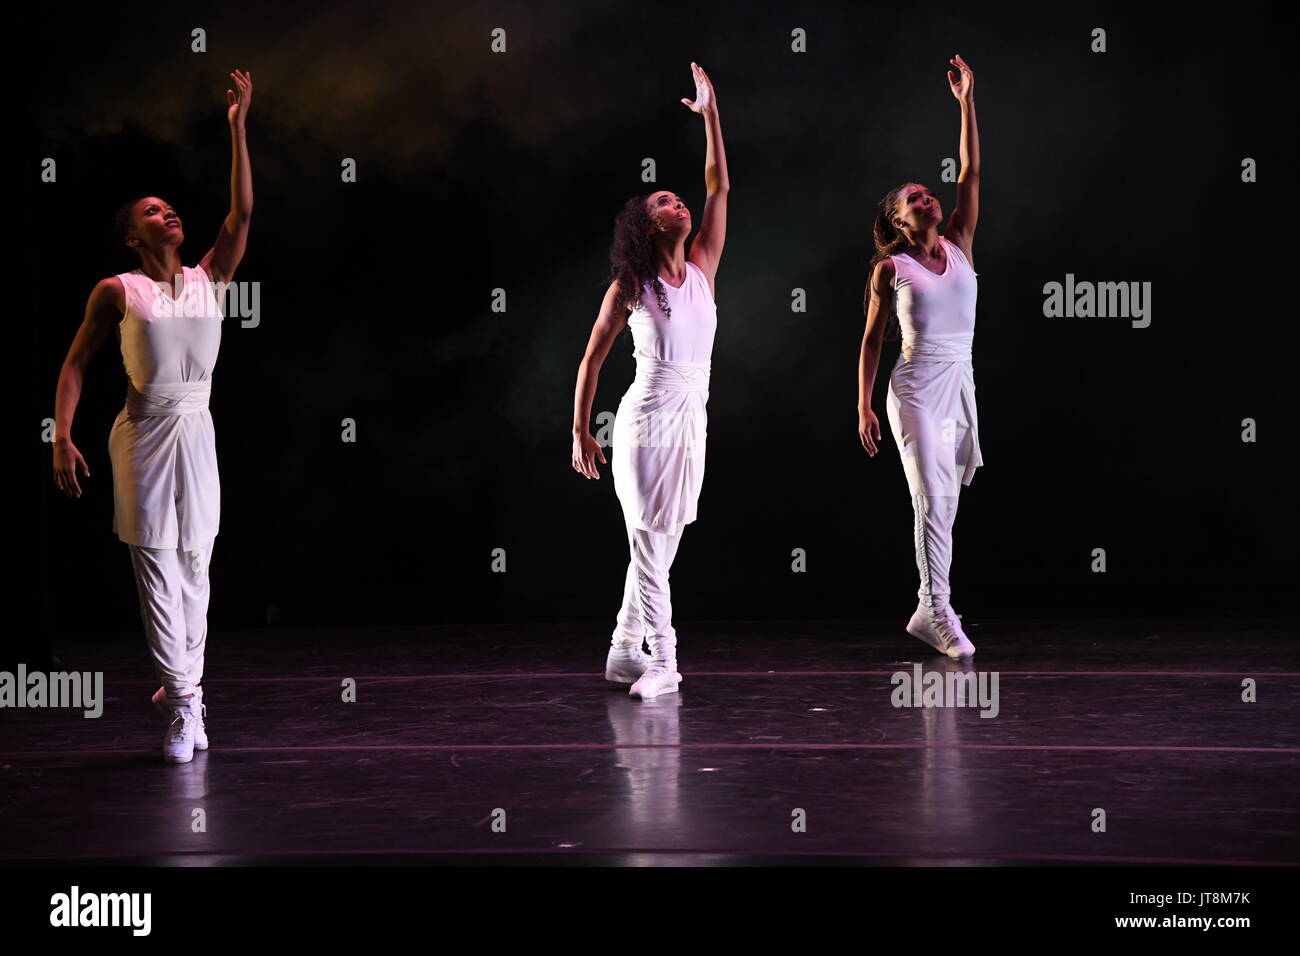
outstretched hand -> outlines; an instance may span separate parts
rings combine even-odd
[[[702,114],[714,109],[716,104],[715,96],[712,84],[703,69],[692,61],[691,67],[696,86],[696,97],[694,101],[682,97],[681,102],[694,112]]]
[[[228,102],[228,120],[231,126],[243,125],[251,102],[252,92],[251,74],[236,70],[230,74],[236,85],[237,93],[228,89],[226,93]]]
[[[958,53],[949,62],[957,67],[959,72],[956,77],[951,69],[947,73],[948,80],[952,92],[959,102],[965,104],[970,103],[973,92],[974,80],[973,73],[964,60]]]

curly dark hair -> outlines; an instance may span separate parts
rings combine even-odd
[[[897,212],[898,203],[910,183],[902,183],[889,190],[881,200],[879,213],[873,227],[873,239],[876,250],[869,264],[867,285],[864,291],[864,314],[869,306],[871,281],[870,277],[880,261],[904,248],[909,244],[905,235],[893,225],[893,219]],[[896,310],[891,310],[884,339],[891,340],[899,338],[899,328]]]
[[[610,256],[611,268],[608,281],[618,280],[616,309],[639,306],[644,282],[653,282],[659,306],[667,318],[671,313],[663,285],[658,275],[659,269],[654,244],[650,237],[653,225],[644,205],[650,194],[630,197],[615,218]]]

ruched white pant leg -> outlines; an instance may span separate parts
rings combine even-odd
[[[628,528],[630,549],[633,555],[627,567],[622,603],[616,619],[616,629],[613,643],[639,647],[644,643],[646,633],[638,599],[635,547],[631,542],[631,529]]]
[[[676,632],[673,627],[670,588],[670,569],[678,549],[684,528],[676,536],[637,528],[628,525],[628,532],[631,557],[625,582],[624,600],[617,619],[620,632],[629,643],[639,643],[641,636],[648,638],[654,661],[675,665]]]
[[[950,596],[949,575],[953,552],[953,530],[959,497],[916,494],[913,498],[914,522],[914,541],[920,581],[918,596],[921,603],[932,609],[940,609],[949,604]]]
[[[183,697],[194,693],[201,683],[203,676],[210,591],[209,566],[215,542],[215,537],[199,549],[155,549],[129,545],[140,604],[141,618],[157,674],[169,697]]]

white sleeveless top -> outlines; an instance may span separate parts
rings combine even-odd
[[[659,305],[653,282],[644,282],[640,302],[629,314],[627,321],[634,339],[634,357],[674,363],[710,363],[717,322],[716,305],[705,274],[697,265],[687,259],[685,280],[679,289],[662,280],[671,315],[666,317]]]
[[[970,360],[976,319],[977,275],[958,246],[940,235],[940,240],[947,252],[947,267],[943,275],[937,275],[905,253],[894,254],[896,307],[904,352],[909,358],[927,356],[945,360]]]
[[[222,316],[211,281],[201,267],[182,267],[184,286],[175,302],[170,298],[176,291],[172,283],[157,282],[138,269],[118,275],[125,290],[125,310],[118,327],[123,363],[130,382],[139,391],[150,385],[203,381],[210,378],[216,363],[221,339]]]

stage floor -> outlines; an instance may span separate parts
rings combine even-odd
[[[219,864],[683,864],[810,863],[825,865],[1295,864],[1300,861],[1300,684],[1294,620],[970,620],[963,621],[978,651],[970,665],[949,662],[904,633],[900,622],[680,622],[681,693],[642,702],[602,677],[610,627],[598,624],[231,630],[216,627],[209,640],[205,686],[211,749],[187,765],[166,766],[159,755],[165,725],[148,703],[155,687],[144,639],[61,641],[55,670],[104,671],[104,713],[95,720],[65,709],[0,710],[0,859],[10,862]],[[972,671],[997,698],[970,706],[899,707],[891,674]],[[1242,702],[1245,678],[1256,681],[1257,703]],[[347,678],[356,680],[356,702],[342,701]]]

